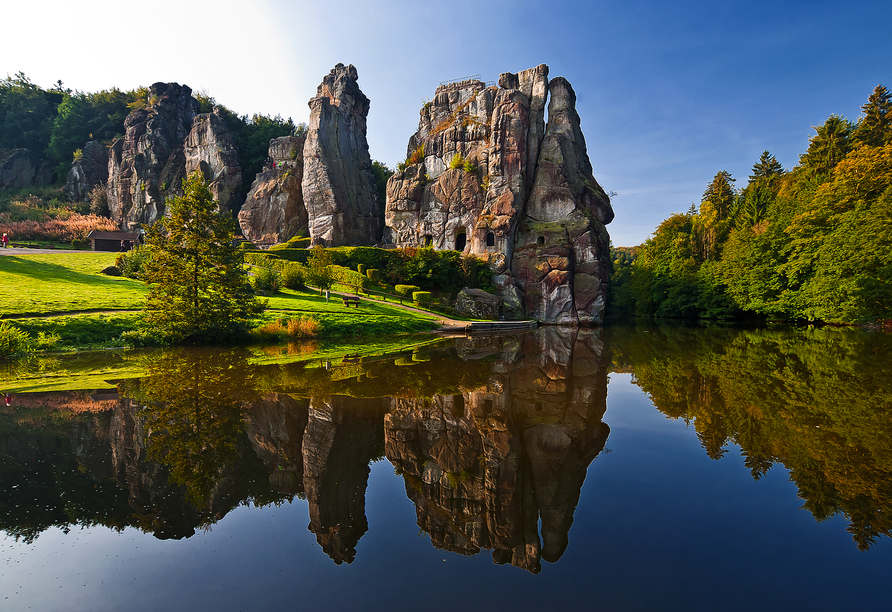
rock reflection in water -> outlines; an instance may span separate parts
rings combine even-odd
[[[144,358],[147,375],[92,399],[86,394],[20,396],[19,413],[2,415],[13,434],[4,434],[0,486],[12,496],[0,528],[30,540],[50,526],[103,524],[118,529],[133,525],[162,539],[189,537],[243,504],[264,505],[300,497],[308,500],[310,528],[324,552],[337,564],[353,562],[358,541],[369,530],[364,504],[371,462],[386,457],[403,477],[420,525],[439,548],[469,554],[492,548],[494,560],[539,572],[541,559],[556,561],[563,553],[588,465],[603,447],[609,430],[601,420],[605,410],[607,374],[600,331],[546,329],[526,336],[460,340],[454,348],[398,355],[392,359],[354,363],[331,371],[301,363],[250,365],[245,350],[198,352],[185,349],[157,352]]]
[[[588,466],[603,447],[610,429],[601,420],[606,408],[607,369],[599,331],[544,328],[535,335],[476,341],[478,351],[493,342],[500,349],[493,376],[485,388],[457,395],[418,399],[395,398],[385,419],[386,455],[405,480],[407,494],[416,505],[418,524],[438,547],[462,554],[475,554],[482,549],[492,549],[495,563],[509,563],[537,574],[541,560],[556,562],[567,548],[567,536]],[[541,517],[541,542],[537,529]]]

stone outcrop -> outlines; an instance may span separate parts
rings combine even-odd
[[[134,110],[125,120],[125,135],[113,142],[110,149],[106,190],[111,217],[124,229],[133,229],[152,223],[164,214],[166,197],[182,195],[182,182],[187,174],[200,169],[211,184],[212,191],[219,200],[220,210],[237,210],[241,179],[237,151],[222,116],[218,112],[198,115],[199,105],[188,87],[173,83],[156,83],[149,88],[149,103],[146,108]]]
[[[6,189],[10,188],[14,189],[48,185],[52,180],[52,171],[48,163],[42,161],[27,149],[19,148],[0,153],[0,188]]]
[[[316,96],[309,101],[310,111],[309,128],[303,154],[302,192],[309,221],[309,233],[313,243],[327,246],[366,245],[375,244],[381,234],[379,205],[366,138],[366,120],[371,103],[357,86],[358,73],[352,65],[337,64],[317,88]]]
[[[108,177],[108,148],[97,141],[90,141],[82,148],[82,157],[72,162],[63,190],[69,201],[74,202],[85,202],[89,200],[89,192],[98,185],[104,185]]]
[[[501,300],[496,296],[479,289],[471,289],[465,288],[459,292],[455,302],[456,313],[465,317],[477,319],[495,320],[499,318],[501,314]]]
[[[542,65],[522,72],[502,74],[496,87],[475,79],[439,86],[433,100],[422,108],[418,131],[410,138],[405,168],[392,176],[387,185],[385,240],[400,246],[430,245],[438,249],[456,249],[490,261],[507,318],[531,317],[545,323],[588,325],[602,322],[606,290],[609,238],[604,227],[614,216],[607,195],[594,179],[570,83],[560,77],[548,81],[548,66]],[[544,119],[548,102],[548,124]]]
[[[308,218],[302,191],[303,165],[303,148],[306,140],[306,136],[288,136],[270,140],[269,161],[255,180],[238,215],[238,220],[245,238],[255,244],[274,244],[286,241],[302,230],[308,230]]]

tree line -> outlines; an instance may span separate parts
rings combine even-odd
[[[720,319],[752,317],[846,323],[892,320],[892,97],[885,86],[879,84],[862,107],[862,116],[855,122],[834,114],[816,129],[794,169],[786,170],[766,149],[754,165],[745,188],[739,189],[728,171],[718,171],[704,192],[699,205],[665,219],[633,255],[615,250],[611,289],[611,311],[645,316]]]
[[[0,151],[23,148],[51,163],[56,181],[60,183],[65,180],[71,165],[87,141],[96,140],[108,145],[115,139],[124,135],[124,122],[129,112],[149,105],[147,87],[124,91],[114,88],[92,93],[82,92],[65,87],[60,79],[49,90],[36,85],[22,71],[13,76],[0,80]],[[288,135],[299,135],[307,129],[305,124],[294,124],[291,118],[255,114],[251,117],[240,115],[218,103],[211,96],[199,93],[196,97],[202,112],[210,112],[216,105],[221,111],[238,148],[243,180],[243,198],[247,193],[257,173],[261,171],[267,157],[270,139]]]

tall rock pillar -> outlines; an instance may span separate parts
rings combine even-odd
[[[308,133],[303,153],[304,163],[302,190],[309,221],[309,232],[313,243],[327,246],[370,245],[380,240],[382,220],[366,137],[366,121],[370,102],[357,85],[357,71],[353,65],[338,64],[323,80],[309,104],[311,110]]]

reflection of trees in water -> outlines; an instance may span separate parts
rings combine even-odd
[[[328,370],[297,364],[250,366],[243,351],[159,351],[145,356],[146,377],[118,385],[122,396],[103,412],[78,416],[69,411],[50,442],[27,441],[34,454],[23,470],[39,466],[79,474],[91,488],[101,479],[107,515],[91,510],[90,519],[83,518],[91,495],[84,485],[57,479],[47,495],[32,495],[56,514],[28,523],[26,513],[10,521],[6,531],[33,538],[49,525],[87,524],[134,525],[161,538],[190,537],[197,527],[210,525],[247,499],[259,506],[303,496],[309,504],[310,528],[322,548],[337,563],[352,563],[358,541],[367,530],[365,498],[371,462],[386,456],[403,472],[408,487],[417,480],[420,493],[409,493],[418,508],[419,523],[439,546],[470,554],[491,547],[495,561],[538,571],[540,557],[553,562],[562,556],[587,466],[603,446],[608,429],[600,420],[605,408],[606,376],[599,333],[549,330],[534,336],[463,341],[456,351],[443,354],[428,349],[384,360],[354,363]],[[0,487],[23,476],[6,469],[0,476]],[[69,500],[52,510],[49,496]],[[73,404],[89,409],[83,398],[73,398]]]
[[[798,488],[804,507],[820,521],[842,512],[850,522],[848,529],[860,550],[868,549],[880,535],[892,536],[892,385],[887,368],[892,358],[892,339],[887,335],[835,329],[787,330],[720,330],[653,327],[643,333],[628,329],[607,329],[614,362],[631,367],[637,384],[650,395],[657,408],[670,417],[692,420],[706,453],[715,460],[724,455],[728,441],[737,444],[754,479],[759,479],[776,463],[784,464]]]

